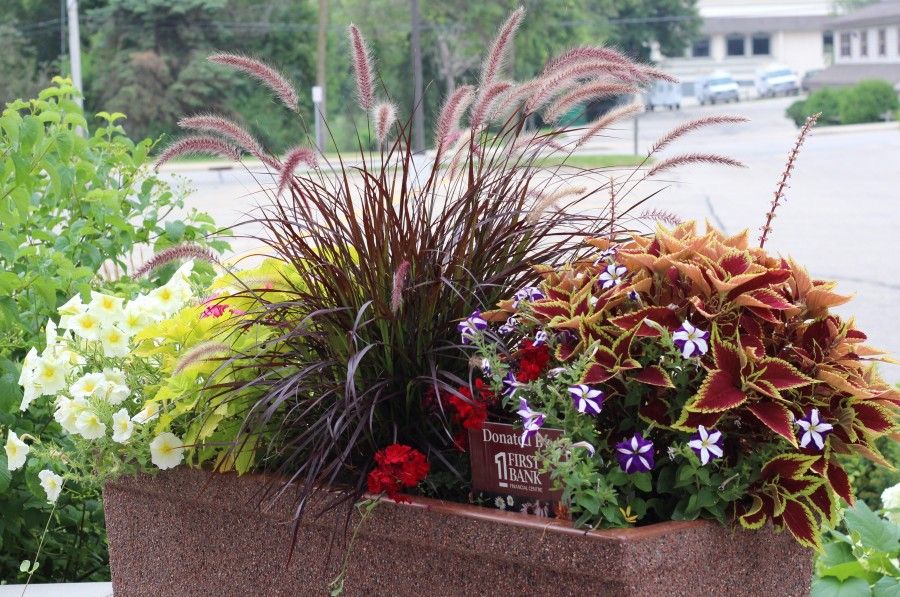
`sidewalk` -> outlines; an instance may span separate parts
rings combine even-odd
[[[85,583],[43,584],[32,584],[28,586],[25,597],[109,597],[113,595],[112,583],[108,582],[87,582]],[[25,585],[0,585],[0,597],[21,597]]]

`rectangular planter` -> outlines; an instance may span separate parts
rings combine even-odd
[[[381,503],[362,525],[350,556],[345,585],[345,595],[642,595],[808,595],[812,571],[812,552],[798,546],[788,533],[736,531],[706,521],[661,523],[640,528],[584,532],[561,521],[418,497],[412,504]],[[117,597],[136,595],[171,596],[208,595],[328,595],[327,587],[338,573],[347,539],[342,531],[334,542],[334,525],[345,523],[344,509],[303,521],[290,562],[292,500],[287,496],[262,508],[257,504],[267,479],[257,476],[218,475],[181,468],[151,477],[127,478],[105,485],[104,496],[113,586]],[[354,515],[348,535],[359,520]]]

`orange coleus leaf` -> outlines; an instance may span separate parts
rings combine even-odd
[[[753,276],[744,275],[747,279],[730,289],[726,297],[728,300],[732,300],[741,294],[765,287],[770,285],[779,284],[788,279],[791,275],[790,270],[780,269],[778,270],[769,270],[761,274]]]
[[[781,516],[785,524],[800,544],[809,547],[819,550],[821,548],[819,540],[819,529],[815,519],[810,510],[806,505],[799,501],[794,499],[787,499],[784,510]]]
[[[667,307],[649,307],[627,314],[609,319],[611,323],[620,328],[626,330],[631,330],[640,324],[640,327],[636,330],[636,335],[642,337],[659,337],[661,332],[643,322],[648,319],[672,331],[678,329],[682,323],[675,312]]]
[[[722,370],[716,370],[709,373],[702,383],[698,392],[689,403],[688,409],[697,412],[722,412],[739,406],[747,400],[747,396],[739,386],[741,380]]]
[[[802,387],[813,383],[815,380],[803,374],[793,366],[784,360],[773,358],[764,358],[757,362],[755,368],[760,374],[757,379],[767,382],[779,390],[792,389]]]
[[[655,386],[669,388],[675,387],[666,371],[659,366],[653,365],[645,367],[631,376],[631,378],[642,383]]]
[[[767,400],[759,402],[747,403],[746,408],[767,427],[775,433],[783,437],[789,442],[796,447],[797,441],[793,429],[793,425],[790,411],[782,405],[773,401]]]
[[[763,308],[764,309],[784,310],[793,306],[778,293],[770,289],[761,289],[737,296],[732,302],[741,306]]]
[[[815,317],[824,314],[829,308],[841,305],[849,301],[853,297],[846,295],[839,295],[830,291],[832,284],[828,284],[814,287],[807,292],[805,299],[807,308],[811,315]]]

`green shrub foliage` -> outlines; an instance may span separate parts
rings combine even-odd
[[[808,116],[818,113],[822,114],[819,120],[819,124],[850,124],[882,121],[887,113],[897,110],[898,106],[897,94],[889,82],[878,80],[868,80],[848,88],[823,88],[811,93],[807,99],[794,102],[786,111],[787,117],[793,120],[797,126],[802,126]]]

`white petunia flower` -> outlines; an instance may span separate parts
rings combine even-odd
[[[59,397],[56,403],[56,410],[54,414],[54,418],[68,433],[73,434],[79,433],[76,425],[79,415],[89,407],[88,402],[83,398],[78,398],[72,399],[65,397]]]
[[[76,398],[87,398],[102,395],[106,385],[106,377],[101,373],[90,373],[82,376],[75,381],[69,389],[69,393]]]
[[[131,419],[127,410],[124,408],[114,413],[112,420],[113,433],[112,438],[114,442],[123,443],[129,440],[132,435],[134,428],[134,424]]]
[[[110,404],[117,405],[121,403],[130,396],[130,388],[127,386],[125,374],[118,368],[104,368],[103,374],[107,387],[104,395],[106,399]]]
[[[184,449],[182,441],[176,436],[169,432],[164,432],[157,436],[150,444],[151,458],[152,463],[162,470],[173,468],[181,464],[184,458]]]
[[[128,355],[130,351],[128,336],[121,330],[115,326],[108,326],[103,329],[100,338],[105,357],[123,357]]]
[[[150,402],[144,405],[142,410],[137,413],[132,419],[135,423],[144,424],[155,419],[159,416],[160,408],[158,403],[154,402]]]
[[[8,438],[5,447],[7,457],[8,471],[14,471],[20,468],[25,464],[30,447],[21,440],[15,432],[9,429]]]
[[[39,389],[41,395],[54,395],[63,390],[66,384],[66,376],[70,368],[69,364],[61,358],[56,358],[51,355],[46,355],[36,360],[34,371],[34,383]]]
[[[126,334],[135,335],[153,322],[154,318],[148,309],[145,296],[130,302],[124,307],[124,313],[119,325]]]
[[[80,294],[76,294],[63,305],[57,309],[60,316],[59,326],[63,328],[69,328],[71,318],[86,311],[86,307],[82,301]]]
[[[91,293],[92,299],[87,308],[88,312],[101,321],[104,326],[113,325],[121,320],[124,314],[123,304],[125,299],[92,291]]]
[[[20,406],[20,411],[26,411],[31,403],[41,394],[39,387],[35,384],[35,368],[39,359],[35,348],[31,348],[24,358],[23,364],[18,383],[23,389],[23,399]]]
[[[63,484],[62,477],[50,470],[45,469],[39,472],[38,475],[41,485],[45,491],[47,496],[48,502],[52,503],[56,502],[61,492]]]
[[[98,317],[89,311],[86,311],[75,316],[69,321],[70,329],[78,336],[87,340],[98,340],[100,336],[102,323]]]
[[[75,423],[75,426],[79,434],[86,439],[92,440],[104,437],[106,432],[106,425],[100,419],[98,414],[91,410],[84,410],[78,416]]]

